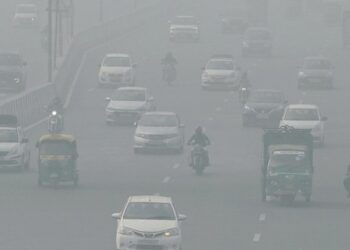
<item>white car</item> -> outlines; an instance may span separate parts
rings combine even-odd
[[[284,126],[288,126],[292,127],[296,129],[310,129],[313,137],[316,144],[323,145],[325,140],[324,123],[327,119],[326,117],[322,117],[320,113],[319,109],[316,105],[300,104],[295,104],[293,105],[288,105],[285,109],[285,111],[280,123],[280,127]]]
[[[13,19],[13,25],[16,27],[32,27],[36,25],[38,21],[38,17],[37,8],[35,4],[17,4],[16,6],[15,13]]]
[[[24,132],[21,127],[17,125],[17,118],[11,115],[0,115],[0,168],[7,169],[14,169],[19,170],[24,169],[28,169],[30,165],[30,150],[28,142],[28,138],[26,138]]]
[[[236,64],[232,56],[228,55],[215,55],[209,60],[204,68],[202,68],[201,85],[203,89],[237,89],[240,84],[241,74],[241,70]]]
[[[134,140],[134,152],[137,153],[148,150],[159,151],[174,151],[180,153],[183,151],[185,139],[184,130],[184,125],[180,121],[180,119],[176,113],[170,112],[147,112],[142,115],[140,119],[137,123],[137,127],[135,131]]]
[[[108,104],[105,111],[107,124],[112,123],[133,123],[137,121],[144,112],[149,111],[154,111],[156,108],[154,99],[146,88],[140,87],[121,87],[116,90],[111,97],[107,97]]]
[[[133,64],[131,59],[128,54],[107,54],[104,58],[100,66],[99,77],[99,86],[110,86],[114,87],[127,86],[133,86],[135,83],[135,70],[136,64]]]
[[[116,250],[143,250],[147,249],[158,250],[180,250],[182,242],[181,227],[181,221],[185,220],[187,216],[176,213],[171,197],[155,196],[130,196],[122,212],[113,214],[112,217],[118,220],[118,223],[116,235]]]
[[[194,16],[177,16],[171,21],[169,21],[170,26],[169,29],[169,39],[172,41],[199,41],[200,37],[200,32],[199,23]]]

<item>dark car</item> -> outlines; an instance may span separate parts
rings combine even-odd
[[[18,52],[0,52],[0,90],[11,90],[20,91],[25,89],[27,77],[26,70],[26,63]]]
[[[281,118],[285,107],[287,102],[282,92],[277,90],[254,90],[250,95],[248,101],[244,107],[242,113],[242,118],[243,126],[259,126],[272,128],[274,127],[278,127]]]
[[[226,16],[221,19],[221,25],[222,33],[225,34],[243,34],[246,30],[248,26],[248,24],[243,18],[232,16]]]
[[[272,37],[271,33],[268,29],[261,27],[252,27],[247,29],[244,35],[244,37],[242,45],[242,55],[245,56],[271,56],[272,50]]]

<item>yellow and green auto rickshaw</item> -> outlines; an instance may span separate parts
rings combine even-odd
[[[74,186],[78,186],[78,182],[77,159],[78,157],[76,141],[72,135],[64,134],[49,134],[41,136],[36,145],[38,149],[39,153],[38,158],[38,164],[39,170],[38,183],[40,187],[45,183],[50,183],[55,187],[61,182],[73,182]]]

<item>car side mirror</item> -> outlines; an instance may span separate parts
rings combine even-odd
[[[183,214],[179,214],[178,216],[178,220],[181,221],[183,221],[187,219],[187,216]]]
[[[138,126],[138,123],[136,122],[135,121],[133,125],[136,127]]]
[[[121,213],[113,213],[112,215],[112,219],[113,218],[118,220],[121,219]]]
[[[324,116],[324,117],[321,118],[322,121],[327,121],[328,119],[328,118]]]
[[[112,100],[111,99],[110,97],[106,97],[105,100],[106,101],[108,102]]]
[[[22,143],[29,143],[29,139],[27,138],[23,138],[21,142]]]

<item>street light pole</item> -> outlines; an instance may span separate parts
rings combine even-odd
[[[54,0],[48,0],[48,38],[48,82],[51,82],[52,80],[52,40],[53,42],[52,35],[52,1]]]

